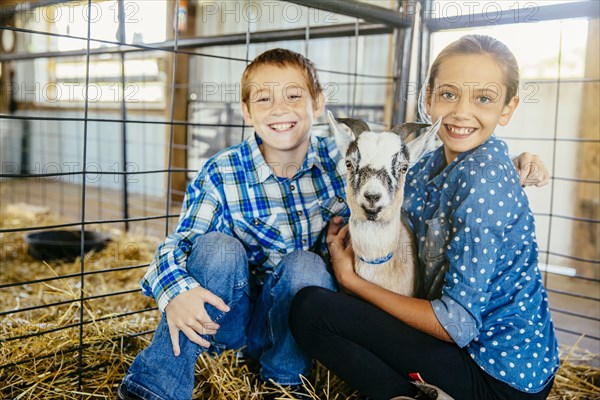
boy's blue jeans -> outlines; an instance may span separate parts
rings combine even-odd
[[[215,336],[202,336],[211,342],[212,346],[209,350],[219,352],[225,349],[239,349],[245,346],[244,353],[260,362],[261,379],[267,381],[271,379],[282,385],[296,385],[301,383],[299,375],[306,375],[312,362],[295,343],[289,328],[289,311],[292,299],[299,290],[307,286],[318,286],[335,290],[336,284],[322,259],[316,254],[305,251],[297,251],[285,256],[265,281],[257,295],[251,294],[250,284],[254,277],[250,273],[245,249],[237,239],[221,233],[212,232],[200,236],[194,244],[187,262],[188,273],[203,287],[221,298],[231,308],[227,314],[206,303],[206,309],[212,320],[221,326]],[[199,356],[206,349],[192,342],[180,331],[181,355],[174,357],[166,316],[163,315],[151,344],[136,357],[122,383],[129,392],[148,400],[191,400],[194,383],[194,367]]]

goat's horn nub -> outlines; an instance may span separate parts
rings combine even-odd
[[[363,132],[370,131],[370,127],[368,125],[365,121],[359,119],[347,118],[336,118],[336,121],[345,125],[353,132],[356,137]]]
[[[408,136],[412,133],[417,131],[420,129],[431,126],[430,124],[422,123],[417,123],[412,122],[408,123],[404,123],[393,127],[389,130],[399,135],[402,140],[406,140]]]

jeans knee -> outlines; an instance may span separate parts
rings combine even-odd
[[[188,273],[202,285],[202,281],[208,280],[217,275],[229,276],[233,276],[241,274],[248,275],[248,262],[245,249],[239,240],[229,235],[218,232],[209,232],[196,238],[192,245],[192,250],[189,255],[186,266]]]
[[[312,252],[304,251],[296,251],[285,256],[278,266],[279,281],[290,290],[291,294],[295,294],[301,289],[308,286],[316,286],[331,289],[335,289],[335,281],[333,277],[329,272],[326,265],[320,257]]]

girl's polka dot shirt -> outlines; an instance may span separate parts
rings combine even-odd
[[[492,135],[490,139],[475,149],[462,153],[447,166],[443,146],[419,160],[408,172],[404,204],[404,211],[417,238],[420,262],[423,269],[424,295],[430,300],[436,317],[458,346],[464,347],[477,364],[490,375],[522,391],[534,393],[542,390],[556,372],[559,363],[557,344],[548,305],[548,298],[538,266],[538,250],[533,216],[526,196],[519,183],[518,174],[510,159],[506,144]]]

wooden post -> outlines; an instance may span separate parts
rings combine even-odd
[[[0,84],[2,88],[0,91],[0,113],[6,114],[11,113],[14,106],[10,104],[13,100],[11,95],[12,91],[13,79],[14,74],[9,62],[5,62],[0,65],[1,70],[0,74]]]
[[[168,86],[172,83],[173,68],[175,64],[175,87],[168,90],[165,113],[168,121],[171,117],[171,107],[172,95],[174,98],[173,121],[188,121],[188,110],[187,110],[189,91],[189,55],[176,54],[176,63],[173,62],[173,56],[169,57],[169,65]],[[173,150],[171,162],[171,168],[187,168],[187,125],[173,125]],[[187,177],[185,172],[172,172],[170,185],[171,201],[176,202],[182,202],[187,183]],[[180,5],[187,5],[186,29],[178,33],[178,39],[193,37],[195,33],[195,3],[179,0]],[[174,40],[173,26],[175,19],[173,2],[169,2],[167,15],[168,21],[167,27],[169,39]],[[166,125],[167,145],[170,137],[170,126]],[[168,148],[167,146],[165,156],[168,164]]]
[[[394,89],[394,82],[389,80],[386,86],[386,90],[384,108],[384,123],[386,128],[390,128],[392,124],[392,116]],[[393,32],[389,34],[388,51],[388,56],[386,74],[389,76],[393,76],[395,72],[394,69],[394,47],[396,35]],[[391,7],[393,7],[397,4],[396,0],[390,0]]]
[[[599,117],[600,103],[600,73],[599,50],[597,40],[600,34],[600,19],[589,20],[585,76],[590,81],[584,83],[580,121],[580,127],[579,138],[596,141],[592,143],[584,142],[579,145],[577,161],[578,170],[577,178],[595,181],[600,180],[600,131],[600,121]],[[600,224],[580,221],[575,221],[572,240],[573,256],[593,260],[600,260]],[[576,217],[600,220],[600,189],[597,183],[578,183],[575,202],[575,213]],[[578,272],[585,276],[596,278],[600,277],[600,273],[596,265],[584,262],[574,261],[578,268]]]

